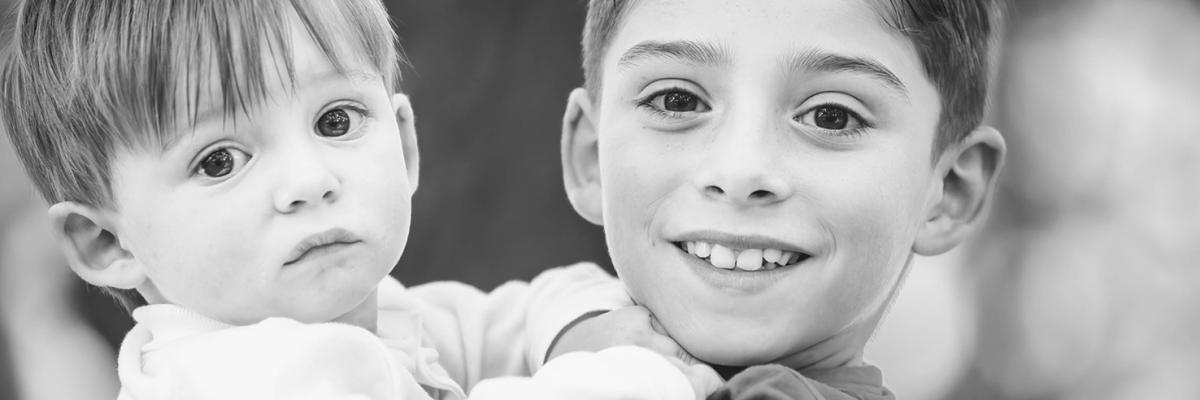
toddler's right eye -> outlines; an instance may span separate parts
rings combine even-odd
[[[234,148],[225,147],[217,149],[204,156],[198,164],[195,172],[203,176],[211,178],[219,178],[227,176],[235,170],[240,168],[248,161],[249,157],[247,154]]]

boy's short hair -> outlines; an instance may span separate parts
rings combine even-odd
[[[876,0],[876,9],[886,25],[896,30],[913,42],[928,77],[940,94],[941,112],[934,147],[935,156],[948,145],[959,140],[981,123],[987,98],[988,70],[993,29],[999,22],[1002,0]],[[602,60],[626,13],[639,0],[589,0],[588,9],[582,42],[582,55],[586,90],[595,98],[599,97],[602,78]]]
[[[66,0],[62,1],[26,0],[20,5],[10,53],[0,68],[0,112],[6,129],[23,165],[44,198],[51,203],[74,201],[96,206],[112,205],[111,170],[114,149],[161,144],[196,120],[200,99],[209,94],[223,103],[225,113],[241,112],[264,97],[271,84],[290,82],[267,82],[266,71],[276,70],[283,79],[295,79],[291,56],[289,20],[295,14],[312,39],[338,69],[345,72],[348,60],[356,58],[372,64],[390,90],[398,89],[401,55],[387,12],[379,0],[281,0],[277,1],[215,0]],[[135,290],[110,290],[129,310],[146,302]]]

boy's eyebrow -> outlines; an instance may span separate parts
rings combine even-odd
[[[788,70],[815,72],[853,72],[867,75],[880,81],[897,92],[903,97],[907,98],[908,94],[907,88],[898,77],[880,62],[870,58],[844,55],[812,49],[793,54],[787,61]],[[627,68],[634,66],[641,60],[653,58],[666,58],[701,65],[714,65],[727,66],[732,64],[732,55],[723,47],[709,43],[684,40],[672,41],[642,41],[629,49],[618,59],[618,67]]]
[[[899,78],[880,62],[870,58],[844,55],[813,49],[796,53],[787,60],[787,65],[791,71],[825,72],[850,72],[864,74],[880,81],[897,92],[903,97],[907,98],[908,90]]]
[[[657,41],[644,41],[637,44],[626,51],[618,61],[618,66],[624,68],[635,65],[640,60],[650,58],[667,58],[700,65],[731,65],[731,58],[728,51],[722,47],[708,43],[685,40],[676,40],[663,42]]]

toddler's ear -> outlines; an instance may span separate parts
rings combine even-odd
[[[419,155],[414,120],[414,113],[409,99],[405,94],[399,93],[392,94],[392,103],[395,113],[399,130],[402,137],[403,147],[403,154],[412,191],[415,193],[418,186],[419,172]]]
[[[588,92],[582,88],[576,88],[570,93],[563,120],[561,151],[563,166],[564,184],[569,200],[579,215],[597,225],[603,225],[602,196],[598,154],[598,138],[596,130],[595,110]]]
[[[94,285],[122,289],[137,289],[146,279],[142,265],[126,250],[121,246],[119,239],[112,226],[107,212],[94,207],[74,202],[61,202],[51,206],[48,211],[52,225],[52,232],[71,269],[84,280]]]
[[[939,180],[934,184],[927,207],[926,219],[920,228],[912,250],[918,254],[928,256],[944,253],[959,244],[976,226],[981,225],[986,218],[997,178],[1004,162],[1006,146],[1001,134],[991,127],[981,126],[968,134],[962,141],[947,148],[939,158],[934,170]]]

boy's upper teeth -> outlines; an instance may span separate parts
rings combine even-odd
[[[733,250],[720,245],[712,245],[711,252],[709,259],[710,263],[718,268],[725,269],[731,269],[735,267],[736,263],[736,255]]]
[[[697,241],[683,242],[684,250],[699,258],[706,259],[715,267],[722,269],[738,269],[748,271],[756,271],[762,269],[768,270],[787,265],[800,260],[801,254],[794,252],[777,249],[756,249],[734,250],[719,244]]]
[[[737,257],[736,267],[739,269],[754,271],[762,268],[763,261],[762,256],[763,251],[758,249],[748,249],[740,252]]]
[[[763,258],[766,262],[770,263],[774,263],[780,260],[782,255],[782,251],[777,249],[763,249]]]

